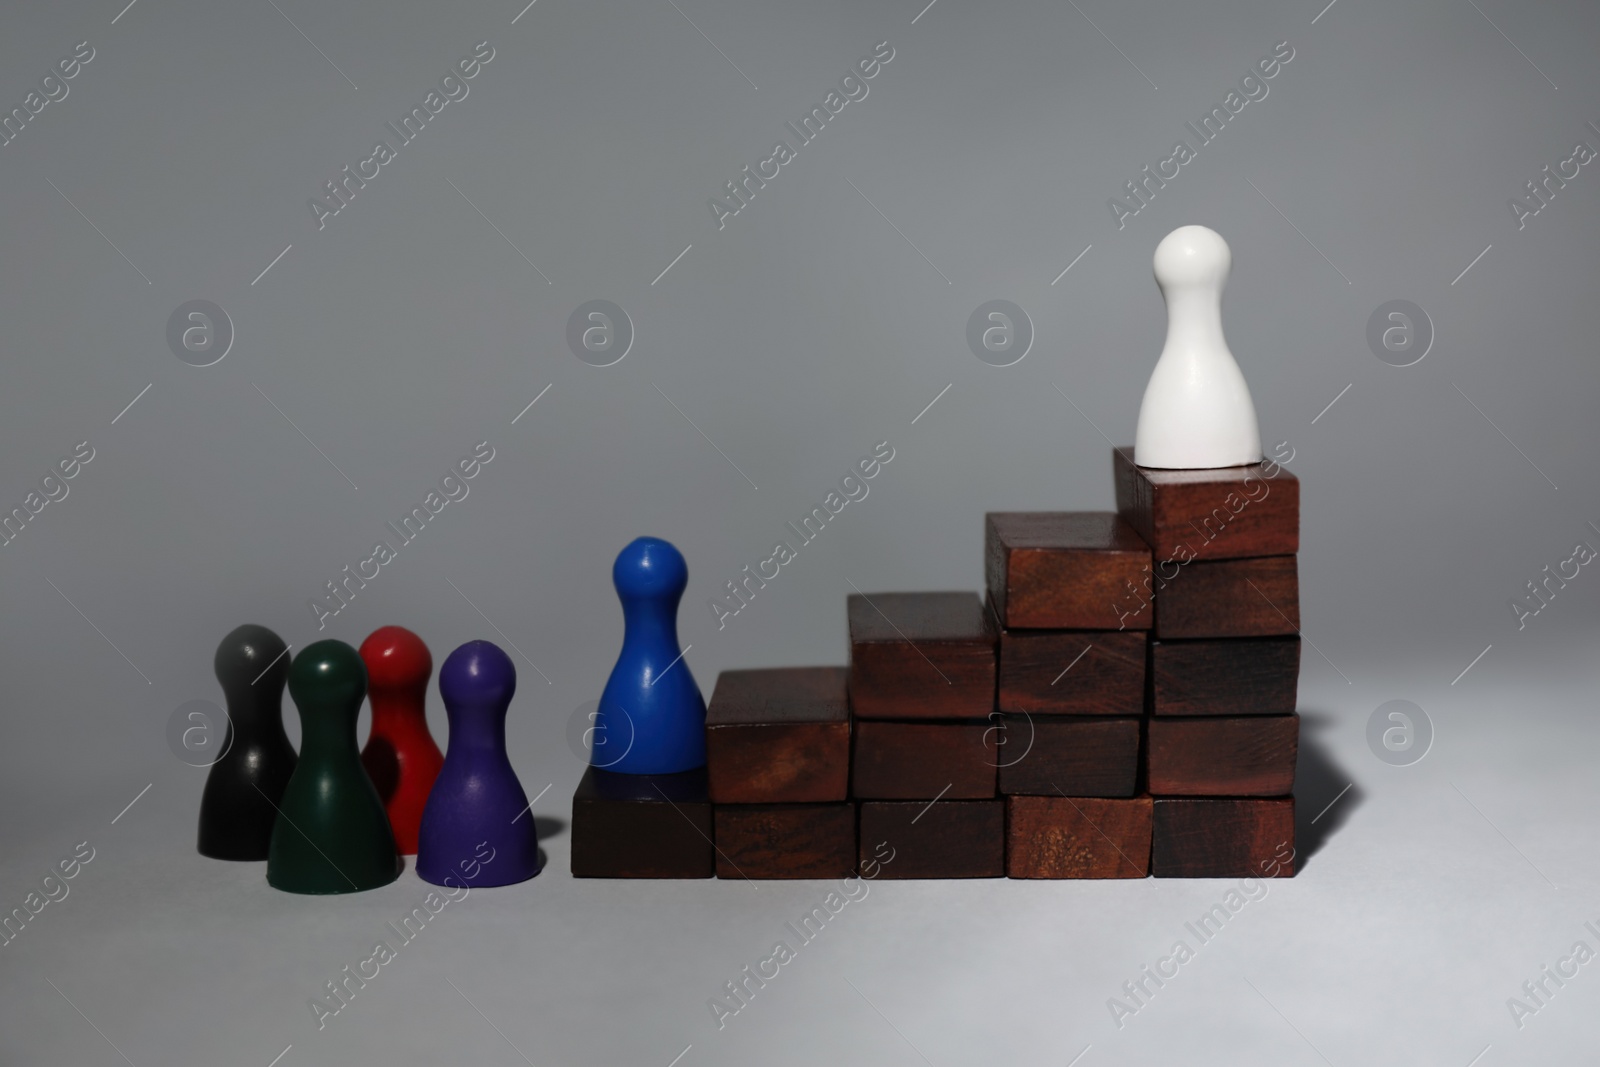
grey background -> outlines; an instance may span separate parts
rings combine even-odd
[[[10,108],[81,39],[97,56],[0,156],[6,387],[0,397],[0,502],[9,509],[83,439],[97,455],[0,557],[5,743],[0,752],[0,906],[10,909],[83,839],[97,856],[0,957],[0,1062],[269,1064],[471,1061],[591,1064],[1037,1062],[1531,1063],[1595,1049],[1593,964],[1518,1030],[1504,1003],[1598,920],[1593,711],[1597,579],[1586,570],[1520,632],[1508,600],[1597,531],[1594,165],[1519,230],[1506,201],[1581,140],[1600,146],[1599,22],[1588,5],[1481,2],[1112,4],[596,2],[422,4],[141,1],[17,7],[0,14],[0,104]],[[1301,565],[1308,740],[1299,789],[1304,873],[1249,906],[1120,1031],[1105,1005],[1232,883],[877,883],[720,1033],[704,1004],[826,892],[818,883],[580,884],[566,875],[568,799],[583,766],[564,741],[570,713],[598,696],[621,637],[609,562],[638,533],[671,538],[692,568],[679,628],[703,691],[727,667],[844,662],[846,592],[980,587],[984,510],[1111,507],[1109,440],[1127,443],[1165,325],[1149,259],[1162,234],[1191,221],[1220,230],[1235,254],[1223,318],[1271,445],[1287,440],[1305,489]],[[219,698],[209,666],[217,638],[243,620],[269,624],[295,646],[404,623],[443,655],[471,637],[515,644],[522,682],[508,734],[551,861],[533,882],[460,901],[320,1033],[305,1002],[425,894],[415,875],[361,897],[315,901],[268,892],[258,865],[220,865],[193,854],[202,775],[166,750],[165,721],[184,700]],[[705,602],[885,438],[897,456],[818,541],[719,632]],[[485,471],[320,634],[306,603],[483,439],[497,450]],[[896,56],[825,132],[719,232],[706,203],[883,39]],[[1105,203],[1284,39],[1296,56],[1195,161],[1119,231]],[[484,39],[494,61],[321,232],[305,204]],[[1367,715],[1397,697],[1423,706],[1438,736],[1421,764],[1390,768],[1366,750]],[[626,360],[595,369],[565,347],[567,315],[593,298],[626,308],[638,335]],[[167,315],[191,298],[220,303],[238,334],[225,360],[194,369],[166,348]],[[967,315],[996,297],[1024,307],[1037,333],[1026,360],[996,369],[966,349]],[[1421,364],[1393,369],[1366,348],[1367,316],[1392,298],[1423,306],[1437,335]]]

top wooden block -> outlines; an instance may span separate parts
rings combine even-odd
[[[998,632],[990,614],[974,592],[852,594],[848,598],[848,620],[851,649],[849,700],[856,716],[867,719],[984,719],[995,707]]]
[[[850,735],[846,670],[843,666],[725,671],[719,676],[707,712],[705,729],[710,799],[719,804],[804,803],[838,802],[848,798]]]
[[[1003,626],[1009,629],[1119,629],[1124,623],[1117,606],[1128,583],[1138,585],[1151,565],[1150,548],[1129,523],[1111,512],[993,512],[985,517],[985,563],[987,587]],[[1148,617],[1134,622],[1132,628],[1149,628]]]
[[[1149,545],[1157,561],[1202,559],[1211,560],[1294,554],[1298,551],[1300,489],[1297,477],[1275,462],[1205,470],[1162,470],[1135,466],[1132,447],[1114,448],[1113,459],[1117,506],[1119,512]]]

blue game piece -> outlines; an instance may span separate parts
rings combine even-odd
[[[705,702],[680,649],[676,628],[677,609],[689,576],[683,555],[668,541],[642,536],[623,549],[613,566],[613,581],[623,607],[625,631],[621,652],[600,699],[594,725],[591,765],[620,774],[672,774],[705,766],[706,760],[704,734]]]
[[[439,673],[439,690],[446,709],[449,726],[448,750],[425,806],[420,823],[416,869],[419,877],[435,885],[480,887],[505,885],[532,878],[540,869],[538,843],[528,799],[510,763],[506,750],[505,729],[507,710],[516,689],[516,671],[510,658],[493,643],[477,640],[463,644],[449,655]]]

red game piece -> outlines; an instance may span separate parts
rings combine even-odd
[[[385,626],[371,633],[358,650],[367,670],[372,717],[371,733],[360,757],[385,806],[400,854],[416,855],[418,847],[418,832],[425,804],[444,759],[428,728],[425,716],[425,696],[433,665],[428,648],[416,634],[400,626]]]

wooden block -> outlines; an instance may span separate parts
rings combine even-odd
[[[998,674],[998,710],[1009,713],[1129,716],[1144,713],[1147,632],[1141,631],[1062,631],[1006,629],[1001,632]]]
[[[1275,462],[1205,470],[1163,470],[1136,467],[1132,447],[1114,448],[1113,459],[1118,511],[1149,545],[1156,560],[1204,559],[1209,560],[1295,554],[1298,550],[1300,488],[1297,477]]]
[[[1297,714],[1278,716],[1153,718],[1148,725],[1147,777],[1149,792],[1162,796],[1283,796],[1292,793],[1296,766],[1300,720]]]
[[[1152,832],[1152,799],[1148,796],[1123,799],[1053,796],[1012,796],[1007,798],[1007,876],[1014,878],[1058,879],[1143,878],[1149,874]]]
[[[987,587],[1002,625],[1008,628],[1115,629],[1120,625],[1116,604],[1127,582],[1137,582],[1152,562],[1149,548],[1129,524],[1112,512],[993,512],[985,517],[985,562]],[[1145,617],[1134,628],[1149,629],[1149,617]]]
[[[1154,803],[1151,873],[1156,877],[1227,878],[1258,877],[1292,877],[1295,870],[1294,797],[1262,799],[1156,798]]]
[[[1159,716],[1231,715],[1271,715],[1292,713],[1296,708],[1301,649],[1299,636],[1288,637],[1150,642],[1150,666],[1152,685],[1152,714]],[[1004,648],[1002,644],[1002,693],[1005,679]]]
[[[657,878],[709,878],[714,872],[713,823],[704,769],[664,775],[628,775],[589,767],[580,782],[573,799],[571,866],[574,877]]]
[[[852,768],[852,795],[856,798],[930,800],[941,795],[947,799],[977,799],[994,797],[996,790],[999,728],[992,722],[960,723],[947,722],[931,723],[889,722],[856,719]]]
[[[851,594],[848,599],[848,618],[851,646],[850,699],[855,715],[866,718],[897,719],[981,718],[994,709],[998,632],[982,601],[973,593],[937,593]]]
[[[1210,562],[1194,562],[1182,566],[1170,580],[1159,583],[1154,600],[1154,638],[1186,638],[1256,637],[1298,634],[1300,625],[1296,556],[1275,556]]]
[[[846,667],[815,667],[725,671],[719,676],[708,708],[705,726],[710,800],[718,804],[805,803],[841,802],[847,798],[849,782],[850,730]]]
[[[856,806],[850,803],[810,804],[715,805],[716,876],[725,879],[767,879],[842,878],[856,871]]]
[[[973,878],[998,877],[1005,875],[1005,802],[996,799],[984,801],[891,802],[867,801],[860,805],[860,867],[864,873],[875,859],[879,879]]]
[[[1002,744],[999,749],[998,787],[1001,794],[1035,794],[1059,797],[1132,797],[1138,790],[1141,720],[1134,718],[1032,718],[1025,716],[1006,716]]]

